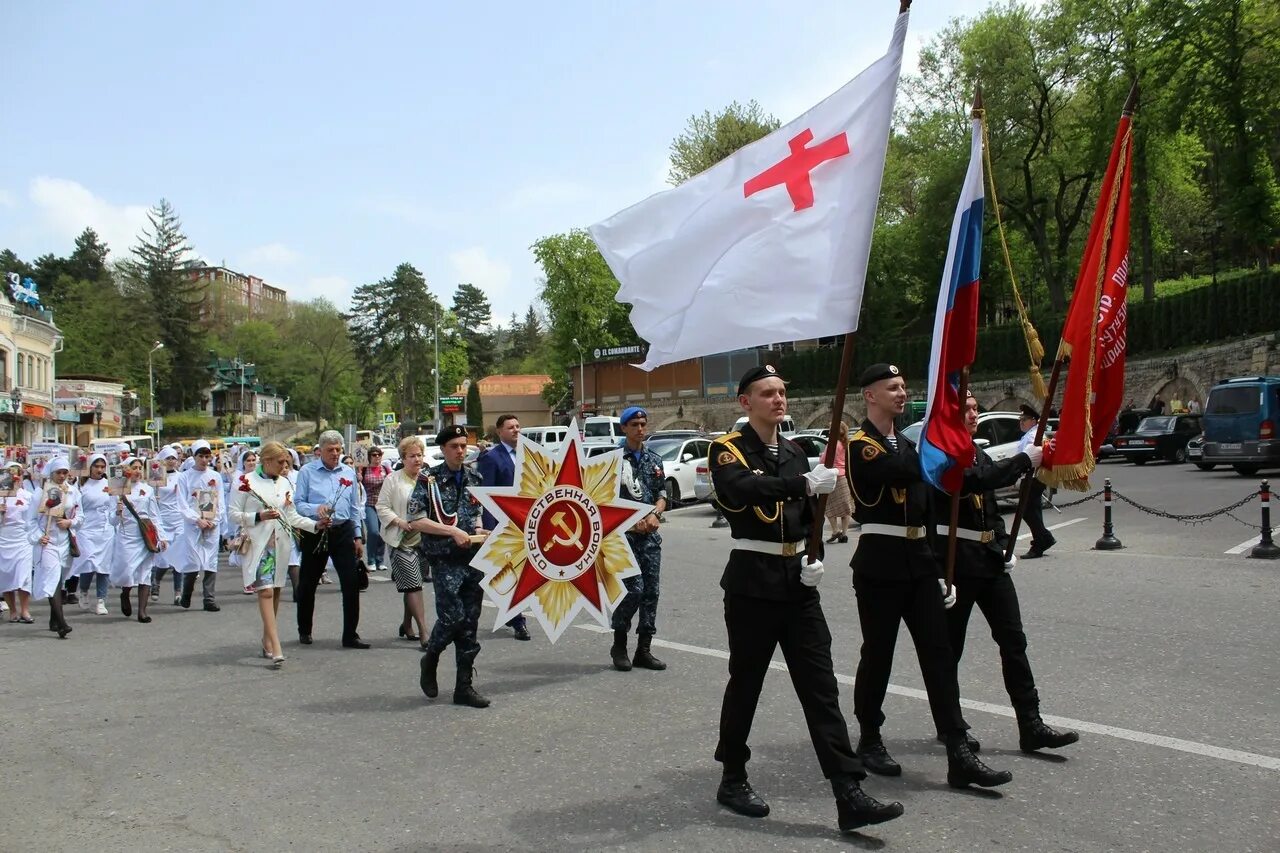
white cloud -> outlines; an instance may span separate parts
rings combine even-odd
[[[17,206],[17,200],[14,194],[4,189],[0,189],[0,207],[12,208]]]
[[[300,254],[279,242],[274,242],[250,249],[244,256],[245,266],[252,267],[265,265],[272,266],[286,266],[294,264],[301,258]]]
[[[125,255],[137,241],[137,237],[147,222],[148,207],[143,205],[117,205],[97,196],[84,186],[73,180],[40,176],[31,181],[28,197],[36,208],[36,218],[60,241],[69,245],[86,227],[92,227],[117,257]]]
[[[448,257],[456,282],[468,282],[483,290],[493,308],[494,318],[506,317],[513,310],[524,311],[524,306],[515,306],[509,289],[512,278],[512,268],[505,262],[490,256],[483,247],[475,246],[450,253]]]
[[[551,180],[526,184],[516,189],[501,204],[506,211],[519,211],[537,208],[576,204],[591,196],[592,192],[589,188],[576,182],[561,180]]]

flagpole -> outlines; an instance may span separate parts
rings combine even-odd
[[[950,511],[945,572],[946,595],[950,595],[953,588],[957,550],[957,535],[962,487],[957,486],[950,497]],[[967,410],[967,403],[970,367],[966,366],[961,370],[958,388],[958,398],[963,419]]]
[[[1070,356],[1062,356],[1062,346],[1066,330],[1066,319],[1064,319],[1063,333],[1060,337],[1059,348],[1048,387],[1048,392],[1041,410],[1034,443],[1038,445],[1042,443],[1051,407],[1062,367],[1070,363]],[[1018,533],[1029,496],[1032,478],[1036,476],[1033,470],[1024,477],[1020,488],[1018,505],[1009,530],[1009,538],[1004,555],[1005,563],[1009,562],[1016,547]],[[1111,218],[1114,214],[1114,198],[1107,212],[1108,229],[1105,242],[1099,262],[1105,268],[1114,236],[1110,223]],[[1136,109],[1139,91],[1138,86],[1134,81],[1122,111],[1122,119],[1127,116],[1132,116]]]
[[[847,389],[850,379],[856,336],[856,332],[848,332],[844,337],[842,352],[836,387],[832,405],[832,417],[822,464],[827,467],[834,467],[836,447],[840,439],[840,425],[842,421]],[[819,495],[817,501],[817,516],[812,523],[806,550],[809,557],[808,563],[815,562],[823,538],[827,495]]]

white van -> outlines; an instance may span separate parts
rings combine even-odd
[[[795,436],[796,432],[794,422],[792,417],[788,415],[784,418],[779,426],[779,430],[781,434],[787,437]],[[733,425],[732,431],[740,431],[748,422],[748,417],[740,417]]]
[[[521,435],[528,440],[536,443],[549,451],[557,450],[567,439],[569,432],[569,428],[565,426],[533,426],[521,428]]]
[[[605,444],[616,445],[625,437],[617,417],[601,416],[592,416],[585,419],[582,429],[585,444]]]
[[[107,438],[95,438],[90,441],[92,450],[96,452],[103,448],[115,448],[118,444],[127,446],[131,454],[151,456],[155,449],[153,436],[145,434],[143,435],[129,435]]]

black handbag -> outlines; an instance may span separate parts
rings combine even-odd
[[[368,589],[370,584],[368,568],[364,560],[360,559],[356,564],[358,588],[361,592]]]

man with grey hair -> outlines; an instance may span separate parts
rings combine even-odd
[[[367,649],[370,645],[362,641],[357,632],[359,617],[359,581],[356,563],[363,553],[362,510],[358,496],[355,470],[340,462],[343,451],[343,436],[336,431],[328,430],[320,434],[317,444],[317,459],[304,465],[298,473],[294,502],[300,514],[317,521],[317,533],[300,532],[301,563],[296,598],[299,637],[301,644],[311,644],[315,593],[327,563],[331,558],[338,574],[343,604],[343,623],[342,644],[344,648]]]

